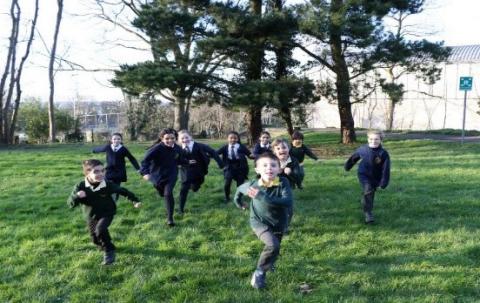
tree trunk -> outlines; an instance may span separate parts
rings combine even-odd
[[[54,112],[55,107],[54,106],[54,94],[55,90],[54,81],[54,67],[58,38],[62,16],[63,10],[63,0],[57,0],[58,11],[57,12],[55,28],[53,43],[50,55],[49,70],[49,77],[50,91],[48,107],[49,117],[49,142],[55,142],[56,136],[56,130]]]
[[[336,76],[336,84],[339,113],[341,123],[340,128],[341,142],[344,144],[349,144],[356,141],[356,137],[354,125],[354,121],[351,109],[350,94],[350,78],[348,69],[342,48],[341,29],[335,24],[339,23],[335,20],[329,20],[332,27],[330,33],[330,46],[332,54],[333,66]],[[330,14],[332,19],[338,16],[341,12],[343,4],[343,0],[334,0],[331,4],[331,10]]]
[[[396,105],[397,102],[394,100],[390,98],[388,100],[388,104],[386,122],[386,130],[390,131],[393,129],[394,113]]]
[[[24,56],[21,58],[21,62],[17,71],[17,75],[15,77],[16,89],[16,93],[14,105],[10,126],[10,130],[9,135],[7,139],[9,143],[14,143],[14,135],[21,98],[22,93],[21,88],[21,81],[20,83],[23,67],[29,55],[31,46],[34,38],[36,25],[38,17],[39,4],[39,0],[35,0],[35,8],[34,17],[32,21],[29,38],[28,39],[26,48]]]
[[[259,138],[262,131],[262,127],[261,114],[262,107],[254,106],[250,106],[248,109],[247,115],[248,131],[249,135],[248,136],[248,143],[249,145],[253,145],[255,141]]]
[[[280,114],[282,118],[285,122],[287,130],[290,136],[292,135],[294,130],[293,128],[293,124],[291,116],[291,112],[289,107],[282,107],[280,110]]]
[[[189,99],[184,96],[183,90],[177,92],[175,98],[176,96],[174,111],[174,128],[177,130],[188,129],[189,116],[188,109],[188,100]]]

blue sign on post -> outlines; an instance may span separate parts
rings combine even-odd
[[[468,91],[472,90],[473,77],[460,77],[459,90]]]

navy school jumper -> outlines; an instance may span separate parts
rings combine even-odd
[[[388,153],[381,145],[377,148],[370,148],[367,144],[359,147],[346,162],[344,166],[348,172],[359,160],[362,160],[359,165],[358,170],[358,177],[359,181],[362,185],[367,184],[371,185],[374,188],[381,187],[382,189],[388,186],[390,175],[390,158]]]
[[[237,187],[244,183],[247,180],[249,168],[247,159],[251,154],[250,150],[244,145],[239,143],[239,147],[236,155],[238,159],[229,159],[228,155],[229,153],[229,144],[225,145],[218,150],[217,149],[217,154],[220,155],[223,161],[224,171],[224,181],[225,179],[224,187],[225,201],[228,201],[230,198],[230,189],[232,180],[235,180],[237,184]]]
[[[262,154],[266,152],[271,152],[271,144],[268,144],[268,147],[262,147],[260,143],[256,143],[252,151],[252,153],[254,156],[256,158]]]
[[[126,165],[125,158],[128,158],[132,165],[137,170],[141,169],[137,161],[133,155],[129,151],[124,145],[116,152],[113,151],[110,144],[98,147],[95,147],[92,152],[95,153],[99,153],[106,152],[106,173],[105,178],[108,180],[118,184],[122,182],[126,182],[127,180]]]

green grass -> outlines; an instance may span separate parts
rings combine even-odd
[[[117,264],[108,267],[100,266],[102,255],[90,242],[80,209],[68,210],[66,199],[74,184],[82,179],[80,161],[93,156],[88,145],[32,146],[0,150],[0,302],[476,302],[480,296],[480,207],[478,185],[480,178],[480,145],[423,141],[391,141],[384,144],[392,157],[392,179],[388,189],[377,193],[375,211],[377,224],[369,226],[363,225],[359,202],[360,191],[355,172],[344,173],[343,162],[356,145],[340,147],[338,134],[306,133],[306,143],[317,151],[323,160],[320,164],[307,160],[305,190],[295,192],[295,213],[290,234],[284,238],[276,272],[267,275],[268,288],[264,291],[256,291],[249,286],[249,280],[262,246],[250,230],[246,213],[221,203],[223,180],[219,170],[212,164],[205,184],[199,192],[189,196],[188,212],[173,229],[166,228],[163,202],[148,183],[143,181],[129,168],[129,181],[124,185],[142,198],[145,206],[137,211],[123,198],[110,230],[118,249]],[[129,149],[141,160],[146,145],[128,144]]]

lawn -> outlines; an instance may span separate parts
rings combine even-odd
[[[248,227],[248,214],[222,202],[223,177],[213,161],[206,182],[198,193],[189,196],[186,216],[177,219],[176,228],[166,228],[163,202],[148,182],[143,181],[128,165],[129,181],[124,185],[141,197],[145,207],[136,210],[124,198],[120,200],[117,214],[110,230],[117,249],[117,262],[111,266],[100,266],[102,254],[91,244],[80,209],[68,209],[66,200],[74,184],[82,179],[80,163],[82,159],[105,156],[90,154],[91,145],[26,146],[0,150],[0,302],[474,302],[480,300],[480,206],[478,186],[480,179],[480,145],[425,141],[387,141],[384,145],[392,159],[391,186],[377,193],[375,207],[376,225],[364,225],[359,201],[360,191],[355,172],[343,172],[343,162],[356,147],[338,145],[338,134],[309,133],[305,141],[324,159],[319,164],[307,159],[305,189],[295,192],[295,211],[290,234],[285,237],[275,273],[267,274],[267,290],[260,291],[250,288],[249,280],[262,246]],[[140,161],[147,145],[126,144]]]

